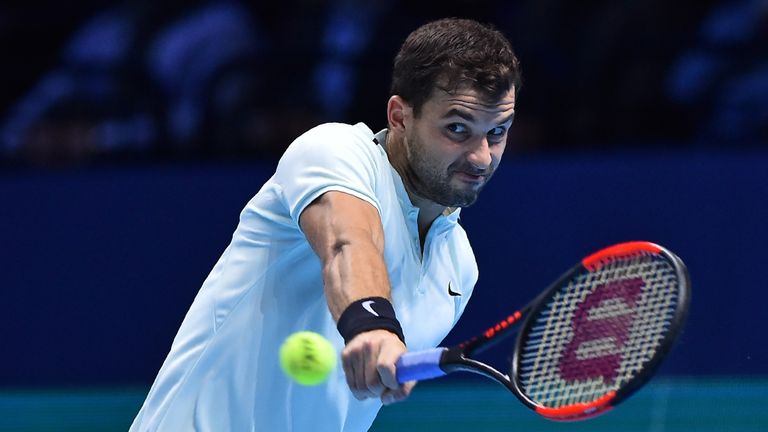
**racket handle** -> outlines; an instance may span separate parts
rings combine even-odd
[[[439,347],[432,349],[405,353],[399,359],[396,364],[396,369],[397,379],[400,384],[410,381],[417,380],[424,380],[439,377],[447,374],[440,367],[440,360],[443,353],[448,349]]]

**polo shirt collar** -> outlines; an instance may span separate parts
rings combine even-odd
[[[419,209],[413,205],[408,194],[401,177],[395,168],[390,163],[390,168],[392,173],[398,198],[401,204],[402,211],[407,218],[413,217],[414,219],[418,214]],[[439,224],[441,225],[447,223],[448,226],[452,226],[458,223],[460,215],[461,208],[457,207],[448,207],[435,221],[432,226]],[[376,144],[381,145],[386,151],[386,140],[388,129],[385,128],[375,134],[373,139]]]

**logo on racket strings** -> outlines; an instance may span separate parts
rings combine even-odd
[[[612,384],[617,377],[622,357],[622,350],[633,322],[636,302],[645,284],[641,277],[609,282],[599,286],[578,305],[571,323],[574,335],[565,348],[559,363],[559,368],[562,378],[567,381],[587,380],[602,377],[605,384]]]

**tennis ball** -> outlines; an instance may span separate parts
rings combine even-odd
[[[317,385],[325,381],[336,365],[336,351],[329,341],[320,334],[308,331],[302,331],[290,335],[284,342],[280,348],[280,365],[284,372],[297,383],[308,386]]]

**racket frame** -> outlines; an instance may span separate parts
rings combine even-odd
[[[686,319],[690,301],[690,277],[683,261],[676,255],[662,246],[648,242],[637,241],[618,244],[601,250],[585,258],[549,286],[531,305],[521,329],[518,333],[512,357],[510,383],[502,383],[513,392],[521,402],[541,415],[551,420],[566,421],[581,420],[606,412],[630,396],[645,384],[653,375],[676,341]],[[671,264],[679,281],[678,304],[668,330],[658,348],[651,359],[643,364],[642,371],[617,390],[611,391],[599,398],[590,402],[573,404],[558,408],[544,407],[529,398],[524,392],[519,378],[520,356],[527,335],[532,329],[539,310],[557,293],[562,285],[580,273],[595,271],[617,258],[625,258],[646,252],[662,256]]]

